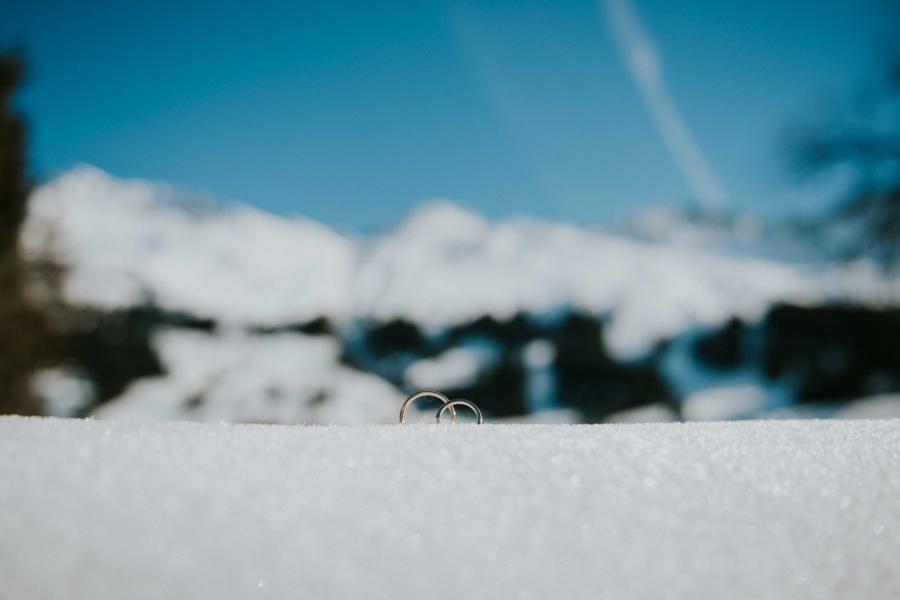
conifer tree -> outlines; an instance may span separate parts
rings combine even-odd
[[[842,168],[850,175],[852,182],[842,202],[828,216],[825,223],[831,243],[847,258],[868,257],[880,263],[887,271],[896,273],[900,265],[900,51],[893,50],[884,75],[876,85],[869,87],[839,116],[826,123],[807,128],[798,136],[799,143],[795,148],[795,168],[801,173],[821,172]]]
[[[49,364],[53,353],[54,342],[43,313],[28,302],[25,290],[28,268],[19,251],[18,242],[19,231],[26,214],[26,207],[30,184],[26,171],[26,129],[23,120],[16,112],[13,102],[15,93],[23,76],[23,61],[18,53],[2,53],[0,57],[0,414],[39,414],[40,407],[32,393],[30,385],[33,374],[39,367]]]

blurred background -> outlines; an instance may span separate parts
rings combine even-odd
[[[477,403],[490,421],[552,423],[900,416],[900,5],[894,2],[576,0],[561,2],[298,3],[282,2],[36,2],[0,4],[0,413],[119,419],[292,423],[391,423],[406,395],[428,388]],[[414,419],[431,418],[438,405],[422,405]]]

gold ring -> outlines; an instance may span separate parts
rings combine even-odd
[[[407,399],[401,407],[399,415],[399,422],[404,424],[404,418],[407,407],[415,400],[422,397],[434,397],[440,399],[445,407],[450,401],[446,396],[438,392],[432,391],[423,391],[418,393],[417,393]],[[451,406],[451,422],[455,422],[455,411]]]

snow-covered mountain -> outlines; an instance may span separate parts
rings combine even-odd
[[[153,342],[168,375],[133,385],[116,406],[138,406],[138,396],[158,405],[224,397],[221,382],[217,392],[184,383],[196,375],[216,347],[235,350],[215,370],[248,369],[256,351],[275,341],[257,342],[238,332],[254,328],[279,328],[324,317],[340,329],[360,320],[405,319],[432,333],[487,316],[503,322],[522,312],[539,315],[565,309],[603,317],[603,344],[619,361],[645,356],[657,343],[699,327],[712,327],[734,316],[748,322],[758,321],[775,302],[809,305],[838,299],[873,305],[895,304],[900,295],[900,285],[883,280],[871,266],[798,265],[675,242],[652,242],[570,224],[517,217],[495,223],[446,200],[423,205],[396,228],[372,237],[347,236],[306,218],[276,216],[245,205],[212,206],[195,202],[171,186],[140,180],[121,180],[86,165],[72,170],[34,191],[21,241],[28,256],[49,253],[68,267],[63,293],[70,304],[107,311],[145,305],[216,321],[219,332],[183,334],[159,331]],[[245,420],[318,420],[324,414],[345,415],[348,422],[360,422],[360,410],[321,408],[313,399],[340,396],[341,384],[295,385],[294,401],[318,408],[308,410],[274,409],[227,413]],[[297,331],[283,334],[278,343],[305,356],[320,343]],[[223,413],[208,407],[200,411],[141,411],[127,414],[219,419]],[[351,371],[337,362],[340,352],[327,350],[333,367],[321,367],[315,377],[342,377]],[[258,398],[271,394],[272,385],[254,376],[244,395]],[[283,377],[272,364],[265,365],[271,378]],[[251,351],[240,339],[260,346]]]
[[[487,315],[504,320],[519,312],[541,313],[565,306],[607,316],[606,345],[619,356],[638,356],[656,342],[698,325],[714,325],[734,315],[754,321],[775,301],[811,303],[837,298],[883,304],[900,298],[900,287],[881,281],[873,269],[863,265],[847,268],[793,265],[669,243],[649,243],[572,225],[519,217],[496,223],[448,201],[423,205],[396,229],[371,238],[347,237],[304,217],[279,217],[242,204],[198,211],[178,202],[175,189],[142,180],[119,180],[93,167],[80,167],[39,188],[32,197],[22,243],[31,255],[50,250],[71,268],[64,291],[69,302],[109,309],[147,303],[234,325],[270,326],[307,321],[323,315],[341,324],[355,318],[406,318],[429,328],[440,328]]]

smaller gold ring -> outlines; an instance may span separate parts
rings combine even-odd
[[[453,400],[446,403],[441,406],[438,411],[435,418],[435,423],[440,423],[441,416],[444,410],[450,409],[452,414],[454,409],[453,406],[462,405],[467,406],[473,410],[477,419],[477,424],[482,424],[482,414],[479,408],[471,401],[462,399],[456,399],[458,400]],[[451,418],[451,422],[453,422],[454,418]]]

